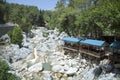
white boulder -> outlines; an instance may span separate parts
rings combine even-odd
[[[60,65],[56,65],[52,67],[52,71],[57,72],[59,72],[62,68],[62,66]]]
[[[74,75],[76,72],[77,74],[78,68],[76,68],[70,67],[68,71],[66,71],[66,74],[69,75]]]
[[[36,64],[28,68],[28,71],[31,72],[37,72],[42,71],[43,68],[42,63],[36,63]]]

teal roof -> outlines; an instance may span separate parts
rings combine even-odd
[[[84,39],[71,37],[64,37],[62,40],[66,42],[81,43],[79,44],[91,45],[100,47],[104,45],[103,44],[105,43],[105,41],[99,40],[88,39]]]
[[[111,49],[112,48],[120,49],[120,42],[116,41],[110,44]]]
[[[100,47],[103,46],[103,43],[104,45],[105,41],[98,40],[88,39],[84,39],[86,40],[81,40],[80,43],[83,44],[96,46]]]
[[[66,42],[70,42],[77,43],[82,39],[71,37],[64,37],[62,40]]]

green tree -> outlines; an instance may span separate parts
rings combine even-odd
[[[28,32],[29,25],[49,26],[51,30],[52,28],[53,30],[56,26],[57,27],[61,30],[59,31],[64,31],[73,36],[88,36],[88,35],[95,38],[99,36],[99,34],[107,35],[111,35],[120,36],[120,22],[120,0],[58,0],[54,11],[46,10],[45,11],[39,10],[34,6],[29,6],[14,4],[5,4],[8,6],[5,8],[9,7],[8,11],[4,11],[7,12],[4,16],[7,21],[14,22],[20,25],[23,31]],[[0,8],[3,13],[4,10],[4,6],[1,6],[4,4],[0,5]],[[5,16],[8,15],[10,16]]]
[[[60,10],[64,8],[65,8],[65,0],[58,0],[57,4],[56,5],[55,9],[59,10],[60,8]]]
[[[23,38],[22,31],[20,27],[19,26],[15,26],[17,27],[14,27],[14,29],[12,33],[12,38],[11,42],[15,44],[17,44],[21,46],[21,45]]]
[[[40,10],[40,12],[38,16],[38,20],[36,21],[36,25],[45,27],[45,22],[43,14],[44,14],[42,10]]]
[[[13,74],[7,72],[11,69],[10,68],[6,61],[4,60],[0,60],[0,80],[20,80],[20,78]]]
[[[22,23],[20,24],[22,31],[24,31],[27,35],[32,28],[32,24],[28,21],[27,23],[27,20],[24,16],[21,20]]]
[[[11,22],[16,23],[21,26],[22,30],[26,32],[30,31],[28,30],[29,26],[34,25],[36,25],[36,23],[38,19],[39,11],[37,7],[33,6],[28,6],[22,5],[11,3],[6,3],[6,5],[5,10],[7,10],[3,12],[5,12],[4,17],[7,22]]]
[[[5,9],[5,0],[0,0],[0,24],[3,23],[5,23],[4,19]]]
[[[76,33],[75,35],[76,31],[75,32],[76,28],[76,24],[75,26],[76,16],[72,14],[70,14],[68,15],[63,19],[65,20],[62,20],[61,25],[62,29],[71,36],[76,36]]]

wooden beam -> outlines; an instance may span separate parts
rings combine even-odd
[[[67,47],[62,47],[65,49],[77,52],[79,50],[71,48]]]
[[[82,54],[86,54],[97,58],[101,58],[101,56],[96,54],[98,54],[98,53],[87,51],[89,50],[80,50],[78,51]]]
[[[63,49],[64,49],[76,52],[80,52],[80,54],[84,54],[94,57],[101,59],[99,58],[103,57],[99,54],[101,53],[97,53],[89,50],[82,49],[79,49],[79,50],[67,47],[63,47]],[[104,57],[104,54],[103,55]]]

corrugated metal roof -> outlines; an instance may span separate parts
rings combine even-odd
[[[111,49],[112,48],[120,49],[120,42],[116,41],[110,44]]]
[[[100,47],[104,45],[103,44],[106,42],[104,41],[98,40],[86,39],[85,40],[81,40],[80,43],[83,44],[91,45]]]
[[[82,39],[71,37],[64,37],[62,40],[66,42],[70,42],[77,43]]]

